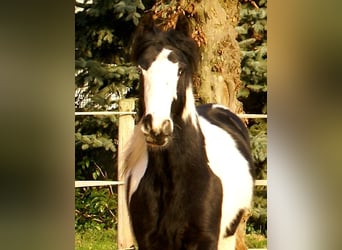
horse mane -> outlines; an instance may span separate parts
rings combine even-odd
[[[122,176],[126,175],[128,171],[132,169],[137,163],[142,156],[143,154],[147,152],[147,146],[144,135],[143,134],[141,130],[141,122],[139,122],[135,127],[133,132],[129,139],[124,146],[124,147],[121,159],[120,157],[120,163],[122,167],[123,165],[123,171],[119,174]]]

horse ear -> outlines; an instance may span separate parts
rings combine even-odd
[[[140,19],[139,23],[130,39],[129,46],[130,50],[131,58],[132,61],[136,61],[138,56],[140,52],[139,47],[143,37],[147,34],[152,33],[152,34],[156,32],[155,22],[154,21],[152,12],[146,12]]]
[[[189,22],[187,17],[185,15],[181,14],[178,17],[178,19],[176,25],[175,30],[180,32],[187,36],[189,36],[191,35]]]
[[[140,30],[142,33],[147,31],[151,31],[155,29],[155,22],[153,18],[153,14],[152,12],[148,12],[142,16],[140,20],[139,25]]]

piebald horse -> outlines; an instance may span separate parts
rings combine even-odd
[[[242,217],[251,205],[254,184],[252,159],[250,149],[248,131],[240,119],[225,107],[215,104],[207,104],[196,107],[192,87],[192,77],[196,70],[199,59],[199,49],[195,41],[191,38],[187,22],[184,17],[178,19],[175,30],[162,31],[155,27],[153,23],[145,26],[142,32],[137,32],[133,49],[133,59],[141,71],[140,94],[139,101],[141,116],[127,149],[124,162],[125,166],[126,195],[131,224],[139,250],[235,250],[236,231]]]

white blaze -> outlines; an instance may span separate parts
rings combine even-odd
[[[147,70],[142,69],[144,80],[144,88],[145,110],[146,114],[151,114],[153,118],[152,122],[153,122],[152,126],[155,128],[160,127],[162,122],[166,119],[170,119],[170,114],[172,101],[177,98],[178,69],[179,67],[178,63],[174,63],[169,60],[168,56],[172,51],[164,48],[157,57],[156,59]]]

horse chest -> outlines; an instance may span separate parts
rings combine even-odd
[[[180,167],[189,168],[186,170],[178,171],[169,166],[164,166],[158,165],[159,160],[155,161],[152,160],[148,165],[144,175],[141,179],[137,188],[131,198],[130,205],[133,227],[138,241],[142,242],[147,241],[152,242],[156,239],[166,245],[175,244],[181,245],[191,241],[200,235],[200,231],[217,232],[219,229],[219,219],[221,212],[221,203],[222,199],[221,184],[218,178],[211,172],[206,164],[201,163],[202,166],[196,165],[196,161]],[[206,218],[218,218],[209,220]],[[179,249],[175,245],[173,249]]]
[[[203,201],[203,197],[207,191],[208,184],[216,179],[213,174],[209,169],[207,164],[196,160],[192,162],[184,162],[180,163],[182,157],[178,159],[180,162],[170,163],[168,157],[164,157],[159,159],[149,159],[144,174],[141,178],[134,193],[132,194],[130,203],[139,207],[152,214],[154,210],[158,210],[158,213],[164,216],[173,216],[180,217],[189,210],[189,208],[196,206],[200,206]],[[175,216],[178,212],[179,216]]]

